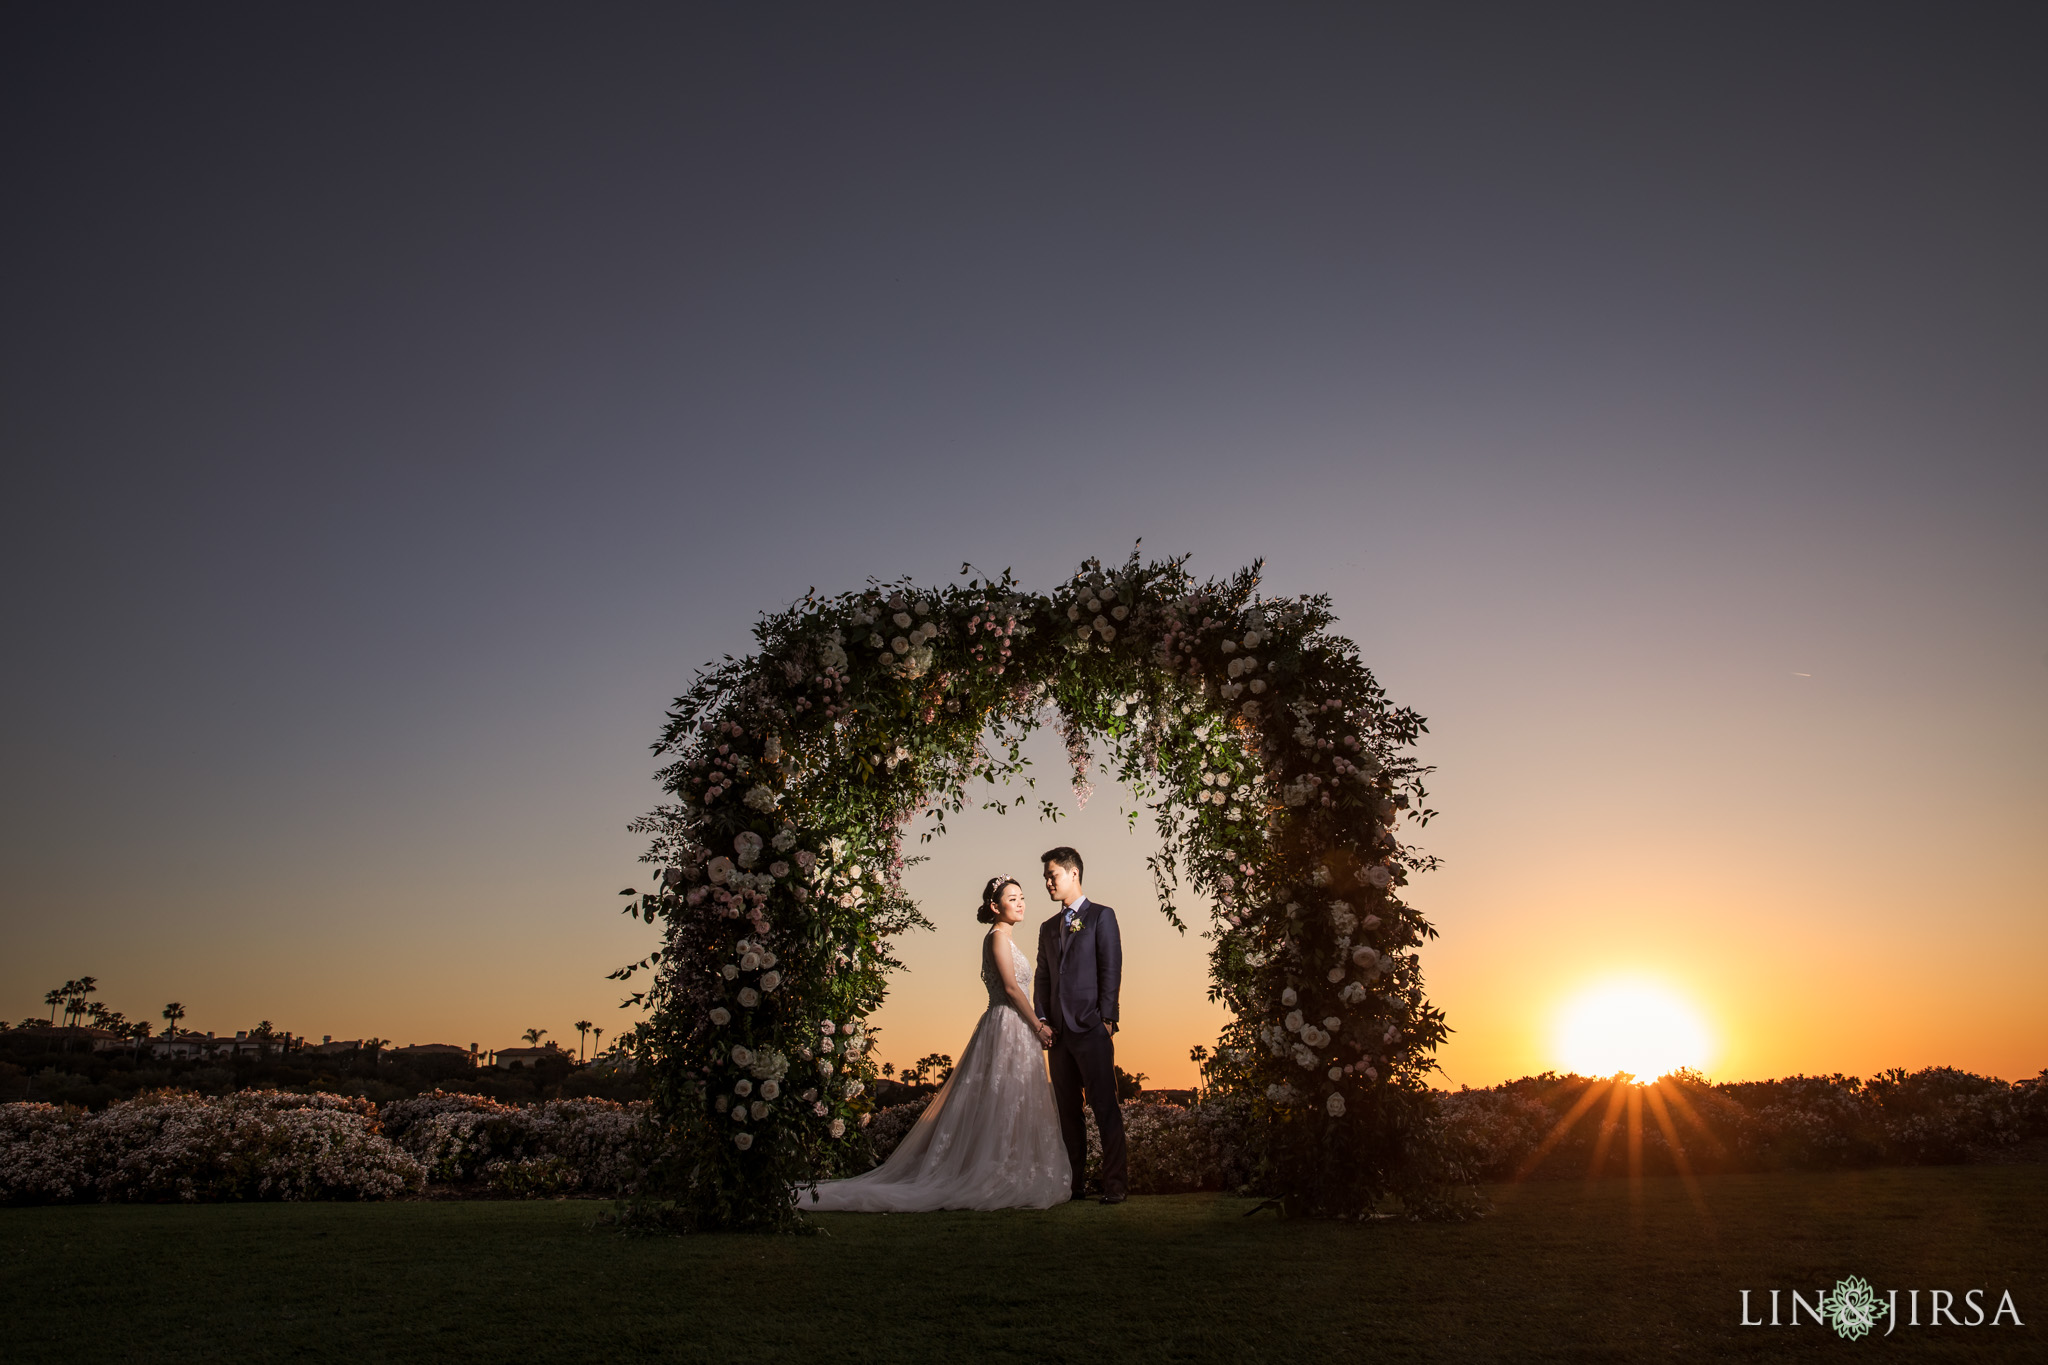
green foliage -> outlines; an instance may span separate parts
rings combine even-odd
[[[1431,817],[1413,744],[1426,728],[1419,715],[1389,703],[1352,643],[1334,633],[1326,597],[1261,598],[1257,564],[1227,579],[1195,583],[1179,558],[1143,564],[1136,555],[1113,571],[1092,560],[1050,596],[1020,592],[1009,574],[936,591],[901,582],[799,603],[757,624],[757,653],[711,668],[674,704],[656,753],[669,760],[659,777],[674,800],[639,821],[661,881],[626,907],[662,929],[659,947],[614,975],[649,978],[628,1001],[652,1007],[632,1041],[651,1077],[656,1112],[677,1151],[678,1201],[702,1227],[793,1227],[795,1187],[857,1167],[874,1078],[864,1021],[884,997],[894,935],[927,922],[901,888],[906,829],[935,837],[975,783],[1026,779],[1022,740],[1043,723],[1060,729],[1081,800],[1099,763],[1152,811],[1162,844],[1151,868],[1162,914],[1184,929],[1176,898],[1187,888],[1212,902],[1211,993],[1236,1015],[1204,1067],[1207,1085],[1250,1102],[1263,1181],[1291,1212],[1357,1217],[1393,1192],[1410,1208],[1432,1208],[1447,1180],[1426,1079],[1446,1026],[1426,1000],[1414,948],[1436,932],[1397,895],[1409,874],[1435,865],[1394,833]]]

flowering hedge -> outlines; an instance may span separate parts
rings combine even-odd
[[[1049,719],[1061,728],[1082,800],[1097,758],[1153,809],[1163,846],[1151,865],[1162,911],[1179,926],[1176,898],[1184,884],[1212,901],[1212,994],[1233,1010],[1206,1077],[1247,1105],[1247,1140],[1266,1182],[1292,1212],[1357,1216],[1394,1191],[1416,1212],[1440,1208],[1447,1178],[1426,1081],[1445,1023],[1425,998],[1414,948],[1435,932],[1398,894],[1410,874],[1432,864],[1395,835],[1403,818],[1426,823],[1421,768],[1409,752],[1424,722],[1388,701],[1320,597],[1260,598],[1256,566],[1227,580],[1192,581],[1179,559],[1143,564],[1135,557],[1115,571],[1091,561],[1051,595],[1022,593],[1009,578],[938,590],[898,584],[803,602],[756,625],[757,653],[710,669],[674,706],[656,752],[671,760],[659,777],[674,799],[639,822],[661,881],[628,908],[661,927],[658,947],[615,975],[653,974],[631,1001],[652,1007],[635,1037],[686,1210],[704,1227],[778,1227],[796,1222],[795,1186],[862,1166],[873,1073],[864,1021],[883,999],[893,935],[926,922],[901,889],[903,833],[922,814],[940,831],[974,779],[1001,780],[1019,771],[1022,736]]]
[[[419,1193],[431,1183],[470,1193],[519,1196],[624,1194],[642,1176],[649,1149],[644,1106],[583,1099],[514,1107],[474,1096],[436,1093],[388,1105],[382,1113],[365,1099],[252,1090],[214,1099],[187,1092],[159,1091],[90,1114],[41,1103],[0,1104],[0,1203],[350,1199],[379,1199]]]
[[[246,1091],[216,1099],[163,1090],[89,1114],[31,1102],[0,1106],[0,1200],[7,1203],[341,1199],[381,1199],[420,1189],[423,1174],[418,1163],[378,1134],[374,1106],[359,1099]]]
[[[1547,1074],[1484,1090],[1466,1090],[1443,1097],[1445,1132],[1454,1161],[1469,1179],[1496,1181],[1530,1176],[1578,1176],[1625,1171],[1633,1133],[1639,1135],[1641,1169],[1650,1173],[1819,1169],[1879,1165],[1935,1164],[2000,1158],[2026,1142],[2048,1139],[2048,1073],[2014,1084],[1945,1067],[1910,1074],[1896,1069],[1866,1080],[1842,1075],[1714,1084],[1684,1071],[1642,1088],[1603,1080]]]

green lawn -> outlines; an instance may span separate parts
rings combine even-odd
[[[1873,1356],[2048,1360],[2048,1165],[1709,1177],[1697,1208],[1680,1181],[1539,1183],[1493,1190],[1497,1214],[1476,1224],[1334,1226],[1246,1216],[1250,1202],[1209,1196],[1135,1198],[1119,1208],[1074,1204],[1044,1213],[826,1217],[820,1237],[621,1238],[592,1226],[601,1205],[577,1202],[60,1208],[0,1211],[0,1360],[42,1361],[346,1359],[783,1361],[1249,1361],[1803,1359]],[[1843,1342],[1826,1328],[1739,1328],[1737,1290],[1826,1286],[1854,1273],[1883,1288],[2011,1289],[2025,1327],[1901,1329],[1890,1338]]]

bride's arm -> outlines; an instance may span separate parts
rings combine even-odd
[[[1011,946],[1011,935],[1007,925],[998,925],[985,941],[985,952],[989,954],[1010,1003],[1031,1027],[1034,1033],[1043,1037],[1050,1030],[1038,1019],[1033,1001],[1016,983],[1016,974],[1006,951],[997,959],[995,945],[999,939],[1006,950]]]

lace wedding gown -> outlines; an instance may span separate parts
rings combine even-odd
[[[1042,1049],[1033,1029],[1012,1005],[993,964],[995,944],[984,939],[982,975],[989,1003],[953,1072],[897,1148],[881,1166],[858,1177],[821,1183],[800,1195],[800,1206],[807,1211],[907,1212],[958,1209],[1047,1208],[1070,1198],[1072,1179]],[[1009,947],[1016,984],[1031,998],[1031,963],[1013,942]]]

